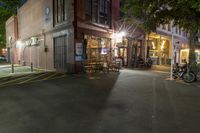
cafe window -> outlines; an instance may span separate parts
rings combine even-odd
[[[87,20],[91,20],[93,22],[105,25],[109,25],[110,27],[111,23],[111,4],[110,0],[86,0],[85,7],[86,5],[86,12],[85,10],[86,14],[86,18]]]
[[[99,62],[99,61],[101,62],[108,61],[109,57],[110,59],[110,54],[111,40],[106,38],[102,38],[91,36],[86,36],[87,40],[87,58],[88,56],[87,60],[90,62]]]
[[[67,0],[54,0],[54,23],[57,24],[61,23],[67,20]]]

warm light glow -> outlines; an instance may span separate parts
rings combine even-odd
[[[156,43],[152,42],[153,47],[151,48],[156,49],[155,44]]]
[[[180,51],[189,52],[189,49],[183,49]]]
[[[121,43],[122,41],[124,36],[126,36],[126,32],[122,31],[123,32],[113,33],[112,35],[112,39],[116,41],[116,43]]]
[[[180,59],[181,63],[184,63],[184,61],[189,62],[189,49],[183,49],[181,50]]]
[[[122,37],[126,36],[126,32],[123,31],[119,33]]]
[[[165,43],[166,41],[164,39],[161,45],[161,50],[165,49],[164,48]]]
[[[195,50],[195,52],[199,53],[200,51],[200,50]]]
[[[7,51],[8,50],[3,48],[2,51],[2,52],[4,55]]]
[[[21,42],[23,41],[19,40],[16,42],[16,48],[21,48],[23,43]]]

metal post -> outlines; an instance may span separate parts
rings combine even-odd
[[[174,57],[174,29],[172,25],[172,47],[171,60],[171,67],[170,80],[173,80],[173,71]]]
[[[33,72],[33,63],[31,61],[31,72]]]
[[[14,64],[11,64],[12,73],[14,73]]]

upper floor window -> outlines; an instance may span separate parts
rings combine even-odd
[[[166,25],[168,26],[168,31],[171,31],[171,24]]]
[[[182,35],[182,28],[179,27],[179,35]]]
[[[164,30],[166,30],[166,25],[164,23],[162,26],[163,31]]]
[[[54,23],[57,24],[62,23],[62,22],[67,20],[67,0],[54,0]]]
[[[111,23],[111,4],[110,0],[86,0],[85,9],[86,9],[85,13],[86,11],[86,18],[87,20],[91,20],[92,22],[99,23],[105,25],[109,25],[110,27]]]
[[[178,27],[176,25],[175,29],[175,33],[178,34]]]

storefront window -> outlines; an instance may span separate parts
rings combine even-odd
[[[196,50],[195,52],[196,56],[196,59],[197,63],[200,63],[200,50]]]
[[[106,62],[110,60],[110,50],[111,40],[106,38],[102,38],[91,36],[87,36],[87,53],[88,61],[91,62],[103,62],[107,61]]]
[[[151,38],[149,42],[148,43],[149,47],[148,45],[148,54],[152,59],[154,62],[154,64],[158,64],[163,65],[169,64],[169,41],[165,39],[161,39]]]
[[[181,63],[184,63],[189,61],[189,49],[182,49],[181,51],[180,60],[181,58]]]

